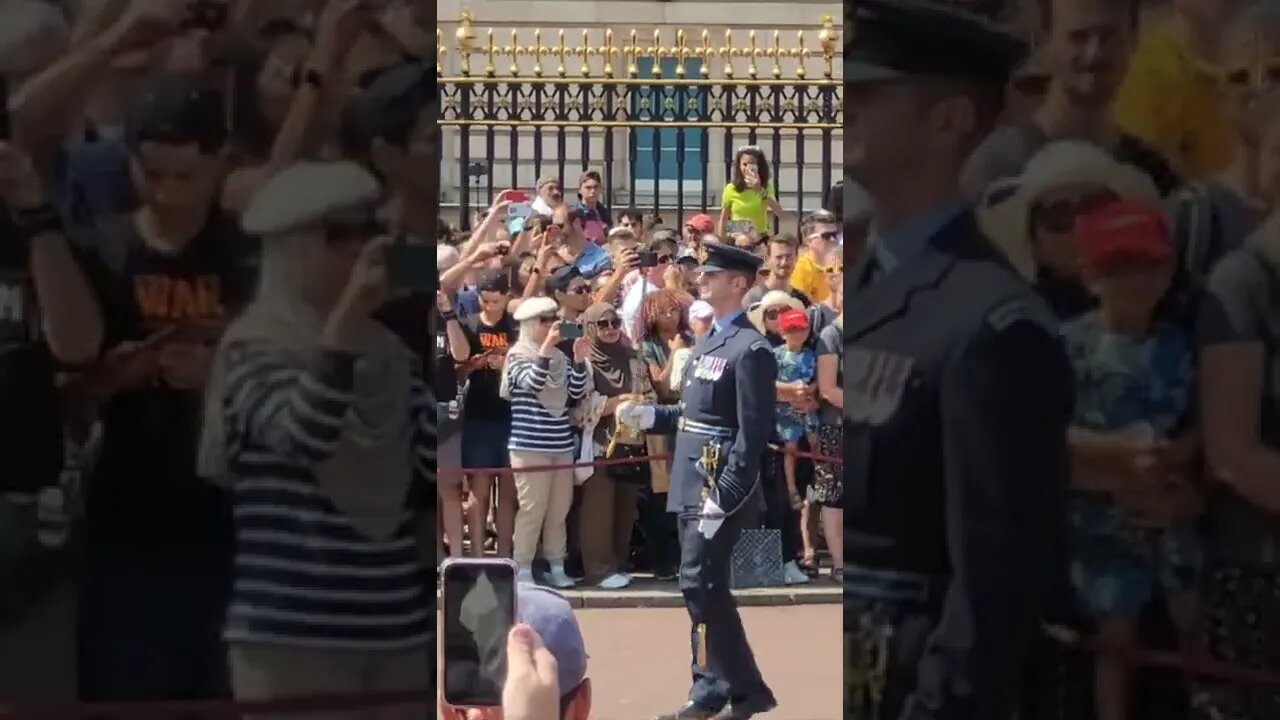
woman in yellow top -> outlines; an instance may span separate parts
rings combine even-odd
[[[722,193],[721,213],[717,225],[717,234],[722,238],[727,238],[728,222],[747,221],[751,223],[757,237],[770,232],[769,214],[782,219],[785,212],[776,198],[776,191],[770,184],[771,175],[768,163],[761,149],[755,146],[745,146],[738,149],[735,155],[732,180],[725,187]]]

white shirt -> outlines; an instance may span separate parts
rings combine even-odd
[[[619,314],[623,324],[623,329],[637,348],[643,338],[643,329],[640,325],[643,300],[647,295],[663,289],[646,278],[642,278],[632,284],[627,291],[620,309]]]

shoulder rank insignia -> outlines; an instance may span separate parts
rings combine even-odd
[[[987,315],[987,323],[995,332],[1003,332],[1021,322],[1030,322],[1051,335],[1058,335],[1057,323],[1045,307],[1036,300],[1024,298],[1015,298],[998,305]]]

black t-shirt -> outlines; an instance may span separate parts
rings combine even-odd
[[[487,325],[480,314],[469,319],[466,329],[471,348],[471,360],[480,364],[469,375],[469,382],[463,416],[469,421],[476,420],[509,422],[511,418],[510,404],[499,396],[502,367],[496,360],[491,363],[481,359],[482,354],[504,359],[507,351],[517,341],[519,325],[509,316],[505,314],[496,325]]]
[[[0,455],[5,467],[0,473],[0,492],[33,492],[56,483],[63,462],[61,405],[55,382],[55,363],[44,340],[29,264],[29,253],[16,239],[7,215],[0,211]]]
[[[229,547],[230,533],[227,495],[195,474],[204,391],[172,388],[159,376],[143,386],[118,393],[100,408],[103,436],[100,460],[87,498],[87,541],[106,551],[212,553],[221,554]],[[124,341],[138,341],[173,324],[185,329],[172,342],[214,347],[222,330],[247,301],[256,281],[257,245],[225,218],[215,213],[200,233],[179,253],[169,256],[147,246],[139,235],[132,217],[118,218],[106,226],[98,242],[94,282],[103,308],[108,350]]]

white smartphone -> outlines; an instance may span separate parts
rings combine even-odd
[[[442,638],[443,694],[445,703],[453,707],[500,707],[507,669],[506,644],[508,634],[516,619],[516,564],[510,560],[494,558],[447,559],[442,565]]]

